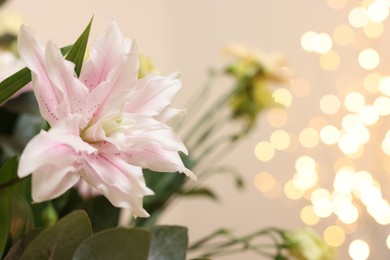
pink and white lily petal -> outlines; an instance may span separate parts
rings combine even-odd
[[[126,153],[127,159],[131,164],[139,166],[143,168],[147,168],[159,172],[179,172],[183,173],[195,181],[197,179],[196,175],[191,171],[185,167],[178,153],[176,152],[171,152],[161,149],[158,145],[145,149],[129,149]]]
[[[146,76],[138,81],[134,94],[130,96],[126,103],[125,111],[129,113],[137,113],[146,115],[151,116],[155,116],[160,114],[167,106],[171,104],[173,98],[177,92],[181,87],[181,83],[179,79],[172,75],[168,77],[164,77],[157,75],[152,74]]]
[[[113,155],[104,155],[102,154],[98,156],[88,156],[85,160],[85,166],[86,172],[84,176],[84,180],[103,194],[115,206],[131,210],[134,214],[141,217],[145,217],[149,216],[143,208],[142,202],[143,196],[154,194],[146,185],[141,168],[130,165],[117,156]]]
[[[89,59],[84,66],[82,74],[80,76],[80,80],[91,90],[98,86],[101,82],[105,81],[110,77],[109,74],[119,66],[119,62],[125,58],[126,54],[133,64],[127,68],[127,73],[135,80],[137,79],[139,64],[136,46],[126,37],[121,33],[116,22],[112,21],[110,25],[104,34],[96,40],[91,50]]]
[[[49,132],[43,131],[32,139],[25,148],[21,156],[19,164],[18,173],[18,177],[24,177],[32,173],[33,179],[32,197],[35,202],[39,202],[52,199],[61,195],[66,191],[77,183],[81,176],[77,172],[81,169],[82,161],[81,153],[93,154],[96,150],[95,148],[82,140],[79,135],[78,130],[78,124],[80,120],[80,116],[73,116],[57,123]]]

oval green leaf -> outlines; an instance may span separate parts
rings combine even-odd
[[[75,211],[61,219],[55,224],[49,227],[40,233],[28,246],[22,255],[21,260],[46,259],[54,260],[71,259],[75,251],[82,241],[91,236],[92,232],[91,225],[86,213],[83,211]]]
[[[155,226],[151,228],[152,234],[152,239],[150,251],[149,255],[148,260],[181,260],[186,259],[186,255],[188,244],[188,239],[187,228],[178,226]]]
[[[148,256],[150,241],[150,233],[145,229],[134,228],[130,229],[122,228],[112,228],[97,233],[84,241],[76,251],[72,260],[88,260],[92,259],[97,260],[107,260],[105,259],[116,260],[128,259],[137,260],[146,260]]]

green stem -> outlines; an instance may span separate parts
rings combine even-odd
[[[0,190],[6,188],[7,188],[16,184],[22,181],[28,177],[29,176],[25,176],[27,177],[19,178],[12,179],[3,184],[0,185]]]
[[[190,149],[191,153],[195,153],[195,151],[201,148],[203,143],[209,139],[213,140],[212,139],[213,135],[214,134],[219,132],[216,130],[223,128],[224,126],[224,124],[229,123],[229,122],[228,118],[224,118],[222,117],[218,120],[217,120],[209,125],[209,127],[199,135],[198,139],[194,141],[193,145],[190,145],[191,148]]]
[[[222,108],[224,104],[228,102],[231,98],[233,96],[241,89],[241,85],[238,85],[234,88],[224,96],[221,97],[208,111],[205,115],[203,115],[188,134],[183,138],[184,142],[185,143],[189,143],[188,142],[196,132],[218,112],[218,110]]]
[[[188,105],[187,111],[188,115],[191,112],[192,118],[194,113],[192,113],[193,110],[197,107],[199,103],[204,101],[205,98],[209,92],[212,85],[220,72],[212,70],[210,70],[208,74],[208,79],[199,93],[194,96],[197,98],[193,99],[190,105]],[[176,124],[175,129],[178,131],[188,119],[188,117],[184,117]]]

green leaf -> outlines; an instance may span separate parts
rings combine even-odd
[[[74,63],[75,65],[75,71],[78,77],[80,74],[81,70],[88,41],[91,25],[92,25],[93,17],[92,17],[89,23],[84,31],[70,49],[66,57],[66,59]]]
[[[9,234],[9,230],[11,222],[11,216],[10,203],[9,194],[8,190],[2,190],[4,191],[0,191],[0,210],[1,214],[0,221],[0,231],[1,229],[0,236],[0,259],[4,253],[4,252],[7,242]]]
[[[188,239],[187,228],[183,227],[175,226],[155,226],[151,228],[152,234],[152,241],[149,255],[148,260],[179,260],[186,259],[186,255],[188,244]]]
[[[0,83],[0,104],[7,100],[9,98],[15,93],[31,81],[31,73],[30,69],[26,68],[23,68],[14,74],[10,76],[1,82]]]
[[[204,197],[209,198],[213,200],[218,200],[218,196],[211,190],[208,188],[194,188],[187,191],[180,192],[180,195],[183,196],[200,197]]]
[[[54,225],[47,228],[38,235],[28,246],[22,255],[21,260],[34,259],[49,259],[53,260],[60,259],[70,259],[82,241],[92,235],[92,228],[86,213],[83,211],[75,211],[61,219]]]
[[[73,260],[88,260],[92,259],[97,260],[107,260],[105,259],[116,260],[128,259],[137,260],[145,260],[147,259],[150,243],[150,233],[144,229],[134,228],[130,229],[122,228],[112,228],[97,233],[83,242],[76,251],[73,257]]]
[[[29,232],[34,228],[34,218],[32,210],[30,205],[24,197],[19,194],[11,193],[11,202],[12,216],[10,228],[10,233],[12,241],[15,242]]]
[[[94,233],[108,228],[117,226],[119,217],[120,209],[114,206],[103,196],[98,196],[84,200],[86,199],[81,198],[81,197],[76,189],[71,189],[63,195],[53,201],[54,207],[60,217],[65,215],[77,209],[82,209],[86,211],[90,219]]]
[[[5,260],[9,260],[20,259],[23,253],[23,252],[30,243],[45,229],[43,228],[39,228],[31,231],[27,234],[21,239],[15,243],[13,245],[4,259]]]
[[[5,162],[0,169],[0,189],[2,188],[9,187],[16,183],[18,180],[17,173],[18,163],[18,159],[16,155]]]

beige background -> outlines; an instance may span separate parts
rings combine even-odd
[[[176,0],[152,0],[136,1],[114,0],[107,1],[99,0],[11,0],[5,8],[18,12],[24,17],[24,21],[45,41],[51,39],[61,46],[72,43],[84,28],[93,14],[94,20],[91,40],[103,31],[111,18],[115,18],[123,32],[137,40],[140,49],[152,57],[157,67],[164,73],[180,71],[183,84],[183,88],[175,101],[178,107],[185,107],[188,99],[204,82],[207,69],[212,66],[220,67],[227,61],[221,54],[221,48],[228,42],[238,42],[268,52],[279,52],[286,56],[289,64],[297,76],[306,78],[311,84],[310,98],[294,98],[292,106],[288,108],[289,118],[286,130],[295,134],[305,127],[311,118],[321,114],[318,104],[322,95],[340,91],[336,86],[336,76],[344,72],[362,76],[366,73],[358,67],[355,55],[347,49],[343,49],[344,58],[341,69],[331,72],[325,72],[319,67],[317,55],[304,52],[300,45],[300,38],[304,32],[311,30],[330,34],[337,25],[347,22],[348,9],[332,10],[324,1],[302,0],[274,0],[270,1],[256,0],[200,0],[196,1]],[[197,238],[219,227],[230,227],[240,235],[265,226],[275,226],[294,229],[304,226],[299,217],[300,208],[309,202],[302,200],[295,202],[289,201],[282,195],[274,199],[265,198],[253,185],[253,179],[258,172],[267,171],[271,173],[284,184],[294,173],[294,162],[300,154],[308,154],[316,157],[324,167],[324,183],[329,183],[329,178],[333,177],[331,162],[334,158],[334,151],[324,147],[308,150],[302,149],[294,153],[278,152],[272,162],[262,163],[255,158],[254,147],[260,141],[268,139],[273,130],[263,117],[256,131],[227,156],[226,161],[238,167],[245,176],[247,183],[245,190],[240,192],[235,189],[231,180],[225,177],[216,177],[209,180],[206,185],[213,187],[222,199],[217,203],[198,199],[184,199],[171,207],[169,212],[162,218],[162,223],[188,225],[191,238]],[[346,242],[362,237],[378,248],[372,248],[372,259],[386,259],[390,257],[384,241],[388,233],[388,228],[375,224],[368,218],[363,216],[356,234],[348,236]],[[381,49],[382,57],[389,57],[388,41],[384,39],[376,41],[375,46]],[[321,235],[326,225],[335,224],[335,219],[321,221],[315,228]],[[262,259],[251,253],[218,259]],[[360,167],[369,167],[376,163],[375,158],[368,155]],[[383,73],[388,72],[388,62],[384,58],[381,64]],[[350,259],[345,256],[346,248],[343,246],[340,259]],[[329,122],[337,122],[337,119],[328,118]],[[350,7],[359,1],[350,1]],[[221,90],[225,86],[217,85]]]

